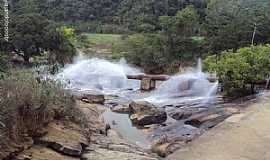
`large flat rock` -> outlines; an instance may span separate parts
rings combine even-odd
[[[141,148],[136,145],[129,142],[121,137],[118,133],[113,130],[109,130],[108,132],[108,136],[100,135],[94,135],[91,140],[92,140],[91,144],[86,150],[82,157],[82,159],[87,160],[158,160],[157,156],[154,155]]]
[[[184,147],[168,157],[168,160],[269,160],[270,158],[269,149],[270,151],[270,124],[269,126],[270,118],[270,93],[266,93],[263,97],[258,98],[258,100],[254,103],[249,105],[249,107],[242,113],[238,115],[234,115],[226,120],[222,123],[195,140],[186,147]]]
[[[88,145],[88,141],[81,132],[79,127],[74,125],[68,124],[70,125],[63,124],[62,122],[59,122],[55,123],[50,123],[48,127],[48,133],[43,137],[37,140],[37,143],[43,144],[52,149],[62,154],[70,156],[79,157],[81,156],[83,151],[83,147]]]
[[[78,160],[81,158],[77,158],[63,155],[59,153],[54,151],[54,150],[44,147],[40,146],[35,146],[19,155],[17,158],[19,160]]]
[[[131,112],[130,119],[131,120],[133,124],[141,126],[149,125],[154,124],[160,124],[166,121],[167,119],[167,115],[164,109],[160,108],[159,108],[148,102],[144,101],[136,101],[138,102],[133,102],[129,104],[130,112]]]
[[[89,160],[157,160],[157,159],[142,155],[141,155],[134,153],[130,153],[126,152],[116,151],[106,149],[98,148],[100,149],[96,149],[94,152],[90,152],[86,154],[85,154],[83,158]]]

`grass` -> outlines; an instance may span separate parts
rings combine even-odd
[[[87,33],[81,33],[77,38],[76,46],[84,53],[95,57],[103,57],[112,56],[112,53],[116,44],[122,43],[123,39],[121,34],[105,34]]]
[[[88,33],[84,33],[81,35],[86,37],[86,41],[92,44],[97,44],[95,45],[102,44],[112,44],[116,42],[120,41],[121,37],[121,35],[117,34],[100,34]]]

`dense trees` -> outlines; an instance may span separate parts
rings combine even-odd
[[[174,16],[176,12],[184,8],[189,5],[193,4],[200,12],[203,16],[204,9],[206,6],[205,0],[164,0],[160,1],[152,0],[82,0],[56,0],[52,1],[48,0],[11,0],[11,9],[17,14],[33,12],[38,12],[52,20],[68,22],[73,25],[86,31],[91,29],[87,27],[96,27],[96,31],[104,32],[103,27],[107,28],[112,27],[109,31],[119,30],[118,26],[125,26],[122,28],[122,32],[127,32],[127,29],[134,31],[145,32],[154,31],[158,29],[158,18],[163,15]],[[86,27],[83,27],[77,24],[80,23]]]
[[[234,49],[251,44],[253,32],[256,24],[255,44],[264,43],[270,42],[269,36],[270,34],[270,18],[269,20],[270,12],[270,1],[266,0],[213,0],[209,2],[207,10],[207,14],[205,23],[206,27],[208,40],[212,51],[217,52],[228,49]]]
[[[54,56],[59,52],[71,54],[75,52],[74,45],[72,38],[64,36],[64,32],[69,32],[67,29],[59,28],[59,25],[52,25],[50,21],[56,21],[60,24],[75,27],[75,33],[86,31],[104,33],[141,33],[129,37],[126,41],[121,44],[125,47],[115,47],[124,49],[125,56],[133,63],[143,67],[150,68],[151,72],[156,69],[163,70],[172,64],[176,67],[206,53],[219,55],[224,50],[235,49],[250,45],[254,34],[254,45],[265,43],[269,43],[270,31],[270,2],[267,0],[163,0],[161,1],[149,0],[78,0],[12,0],[10,9],[13,17],[27,16],[23,20],[19,20],[12,26],[14,35],[12,42],[17,50],[26,53],[26,60],[28,55],[39,54],[40,49],[54,51],[53,57],[58,60],[63,59],[63,56]],[[30,27],[29,24],[35,24]]]
[[[10,40],[8,43],[3,40],[3,36],[0,37],[0,51],[12,51],[20,56],[22,56],[25,62],[29,63],[30,58],[37,55],[41,55],[42,53],[46,52],[51,62],[58,62],[62,63],[69,62],[76,52],[74,44],[74,37],[73,30],[66,27],[61,27],[62,25],[56,23],[41,15],[40,12],[40,7],[44,1],[30,0],[15,0],[11,2],[11,10],[10,11],[11,21],[9,26]],[[3,34],[3,27],[0,26],[1,34]],[[1,9],[0,17],[3,13]],[[3,16],[0,20],[3,21]]]
[[[67,62],[67,59],[71,59],[71,58],[75,53],[75,47],[73,44],[73,30],[69,29],[65,27],[59,27],[51,22],[45,17],[38,14],[24,14],[20,16],[17,16],[16,19],[13,19],[10,30],[11,35],[10,36],[10,43],[14,50],[18,54],[24,58],[25,62],[29,62],[29,60],[32,56],[39,55],[45,51],[51,51],[48,53],[50,57],[54,57],[55,61],[62,63]]]
[[[151,48],[160,48],[162,49],[153,50],[157,53],[148,53],[158,55],[156,58],[161,57],[163,60],[166,59],[166,63],[171,64],[183,63],[189,61],[203,54],[208,53],[217,55],[224,50],[234,49],[235,50],[241,47],[249,46],[252,42],[253,39],[254,45],[269,43],[270,31],[270,14],[270,1],[266,0],[228,0],[210,0],[206,2],[200,1],[190,1],[192,7],[183,1],[177,1],[177,3],[170,1],[165,5],[165,1],[159,2],[164,9],[160,12],[150,12],[152,4],[159,4],[152,1],[148,1],[142,5],[140,9],[135,9],[134,14],[131,13],[133,8],[126,12],[132,15],[138,15],[142,14],[141,20],[143,20],[136,24],[143,24],[144,29],[135,29],[137,30],[146,32],[150,31],[160,36],[152,36],[152,40],[147,39],[150,41],[157,41],[157,37],[159,37],[159,43],[151,43],[151,45],[157,44]],[[173,10],[168,10],[168,6],[172,6],[174,4],[178,4],[178,8],[175,13]],[[142,21],[150,15],[149,19],[155,23]],[[155,15],[149,13],[161,13],[161,15]],[[139,56],[143,56],[145,54],[138,54]],[[155,29],[150,29],[153,25]],[[132,26],[141,26],[133,24]],[[134,23],[139,21],[131,21]],[[131,49],[132,44],[130,46]]]
[[[31,56],[40,54],[41,50],[41,48],[45,48],[44,46],[46,43],[45,38],[44,38],[48,30],[49,21],[44,17],[41,16],[37,14],[30,14],[26,15],[17,16],[15,21],[14,19],[13,22],[11,30],[11,38],[10,42],[13,44],[14,48],[18,54],[22,55],[26,63],[27,61],[28,63]]]
[[[47,43],[45,43],[46,47],[44,47],[50,51],[49,56],[50,56],[49,60],[51,63],[56,62],[60,62],[58,63],[64,64],[71,61],[76,52],[75,45],[74,46],[75,40],[74,30],[65,26],[62,26],[58,27],[52,27],[52,29],[50,29],[46,35],[46,39]]]
[[[154,34],[134,35],[129,37],[125,43],[120,45],[127,46],[123,48],[124,55],[130,62],[142,67],[148,72],[154,73],[159,72],[169,72],[179,68],[182,62],[191,61],[202,53],[202,45],[204,41],[204,38],[200,36],[199,19],[199,15],[196,9],[192,6],[188,6],[182,10],[177,12],[175,16],[160,16],[158,22],[162,30]]]
[[[241,48],[234,52],[233,50],[221,52],[221,56],[217,61],[215,57],[208,57],[205,61],[205,67],[208,71],[212,72],[216,72],[221,82],[223,82],[226,93],[231,96],[235,96],[236,93],[238,97],[240,94],[254,93],[254,84],[259,81],[264,80],[270,75],[270,45],[261,46],[263,45],[259,45],[257,46],[253,46],[249,47]]]
[[[163,43],[163,39],[160,35],[156,34],[149,34],[145,35],[141,34],[135,34],[131,36],[130,36],[126,39],[124,41],[120,46],[116,46],[121,49],[119,50],[118,48],[117,52],[122,52],[124,57],[126,57],[129,62],[141,67],[145,69],[145,72],[152,73],[161,73],[165,71],[166,66],[168,66],[168,64],[167,60],[168,56],[166,55]]]
[[[120,8],[119,13],[121,20],[127,27],[137,31],[152,31],[158,29],[159,29],[159,25],[158,20],[160,16],[174,16],[178,11],[183,9],[187,6],[192,5],[196,8],[201,11],[206,7],[206,4],[204,0],[166,0],[161,1],[147,0],[139,0],[135,1],[129,0],[123,0],[121,4],[124,6]]]

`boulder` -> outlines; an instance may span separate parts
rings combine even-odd
[[[74,93],[75,97],[80,100],[84,102],[89,103],[104,104],[105,100],[105,98],[103,94],[99,92],[95,91],[83,91],[85,92],[80,92]]]
[[[171,113],[170,115],[173,119],[178,120],[183,120],[189,118],[191,115],[192,117],[193,112],[190,110],[180,110],[182,111],[178,111],[174,113]]]
[[[165,157],[173,153],[177,150],[181,148],[185,145],[186,142],[184,140],[175,138],[169,138],[166,136],[161,136],[160,139],[159,139],[152,144],[151,149],[153,152],[158,154],[159,156],[164,157]]]
[[[166,109],[168,115],[174,119],[177,120],[184,120],[189,118],[193,115],[197,114],[207,109],[202,109],[194,107],[190,107],[185,104],[182,105],[185,105],[180,108],[175,107],[171,107]]]
[[[154,106],[154,105],[148,102],[144,101],[134,101],[129,104],[130,111],[132,114],[137,113],[146,112],[151,110],[157,107]]]
[[[210,112],[201,112],[203,113],[199,113],[192,116],[186,121],[185,120],[185,124],[191,125],[195,127],[207,129],[207,128],[211,128],[215,126],[223,121],[231,115],[231,114],[224,113]]]
[[[129,105],[120,104],[112,108],[112,111],[117,113],[121,113],[128,114],[130,113],[130,110]]]
[[[164,109],[158,108],[156,107],[152,104],[148,102],[142,101],[137,101],[139,102],[134,102],[130,103],[129,107],[131,115],[130,116],[132,123],[137,125],[142,126],[154,124],[159,124],[165,122],[167,119],[167,115]]]
[[[130,117],[130,121],[131,119],[132,123],[137,125],[142,126],[154,124],[160,124],[166,121],[167,119],[167,115],[165,111],[161,112],[155,112],[144,114],[132,114]]]
[[[66,145],[58,142],[50,142],[48,146],[49,147],[56,151],[65,155],[77,157],[80,157],[82,153],[83,150],[82,145],[79,144],[71,146],[64,146]]]
[[[175,152],[177,150],[178,150],[184,146],[184,143],[166,143],[158,145],[152,147],[152,151],[162,157],[166,157],[171,154]]]
[[[56,151],[61,154],[75,157],[79,157],[81,156],[83,152],[85,147],[88,146],[88,141],[84,136],[82,131],[79,131],[79,127],[75,125],[71,124],[69,125],[71,126],[67,127],[62,123],[50,123],[48,127],[48,133],[43,137],[36,139],[35,142],[36,144],[40,144],[44,146],[46,146]]]

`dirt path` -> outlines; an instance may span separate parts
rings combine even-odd
[[[235,115],[229,118],[218,126],[211,130],[206,133],[191,143],[191,144],[168,157],[168,160],[270,160],[270,96],[270,91],[263,96],[259,98],[256,103],[251,104],[243,113]]]

